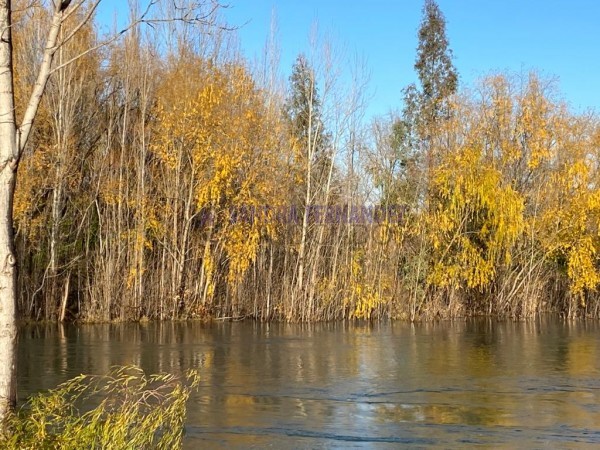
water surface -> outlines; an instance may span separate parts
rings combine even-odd
[[[345,323],[305,325],[242,323],[178,323],[113,325],[29,326],[21,329],[19,348],[19,397],[51,387],[81,373],[103,374],[116,364],[137,364],[149,372],[180,372],[188,368],[200,368],[202,385],[189,401],[185,448],[386,448],[463,447],[473,445],[484,447],[582,448],[600,444],[600,325],[596,322],[573,322],[554,320],[515,323],[481,320],[422,324],[395,323],[355,325]]]

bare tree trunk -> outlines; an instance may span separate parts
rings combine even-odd
[[[15,114],[13,67],[11,5],[11,0],[0,0],[0,362],[0,421],[4,419],[9,411],[16,404],[16,352],[17,334],[16,319],[17,279],[16,260],[14,251],[13,212],[13,202],[17,168],[20,155],[27,140],[48,79],[62,19],[62,11],[57,9],[54,15],[48,37],[39,73],[23,118],[22,126],[17,130]]]
[[[11,150],[11,146],[15,145],[14,135],[11,143],[10,135],[5,134],[6,125],[4,121],[0,127],[0,152],[4,166],[0,173],[0,363],[0,419],[4,418],[7,413],[16,404],[16,349],[17,337],[16,314],[16,301],[17,297],[16,286],[16,260],[14,254],[14,239],[12,223],[12,204],[15,182],[15,171],[11,163],[6,164],[6,156]],[[4,93],[4,86],[0,80],[0,100]],[[5,111],[0,104],[4,117]]]
[[[312,195],[312,153],[310,143],[307,153],[306,182],[306,186],[304,204],[305,208],[302,214],[303,214],[300,243],[298,253],[298,266],[296,288],[293,292],[293,301],[291,315],[295,314],[295,304],[294,300],[299,297],[299,301],[303,301],[302,293],[304,292],[304,272],[306,263],[305,258],[306,248],[308,236],[308,211],[310,210],[310,206]],[[310,141],[310,130],[309,132],[309,143]]]
[[[271,301],[273,280],[273,270],[274,254],[273,243],[269,241],[269,265],[266,284],[266,315],[263,315],[263,320],[270,321],[271,311]]]
[[[60,311],[59,320],[62,324],[65,321],[67,305],[69,295],[70,275],[70,271],[66,279],[64,287],[64,291],[61,303]]]
[[[12,62],[11,10],[10,0],[0,0],[0,160],[0,363],[0,419],[1,421],[16,403],[16,345],[17,341],[16,310],[17,289],[16,280],[16,259],[14,253],[14,241],[12,211],[18,150],[14,105]]]

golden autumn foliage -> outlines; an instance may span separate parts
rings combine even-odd
[[[458,287],[464,285],[469,288],[482,289],[494,280],[497,263],[509,264],[511,259],[511,249],[523,230],[523,198],[509,185],[503,185],[501,173],[485,163],[481,150],[474,148],[460,148],[452,151],[451,155],[435,172],[433,183],[433,199],[430,204],[431,209],[429,222],[431,244],[434,250],[433,258],[434,264],[430,278],[430,282],[436,285]]]
[[[344,305],[350,308],[350,317],[358,319],[371,319],[374,311],[386,303],[380,290],[381,286],[376,286],[375,280],[367,279],[366,274],[367,265],[365,262],[365,255],[363,251],[357,251],[353,256],[351,266],[351,276],[350,287],[347,298],[344,301]]]
[[[364,125],[360,99],[343,114],[344,92],[321,72],[331,67],[299,56],[285,93],[274,80],[266,83],[244,59],[230,55],[224,36],[159,24],[154,31],[138,29],[100,52],[91,52],[54,72],[36,120],[34,132],[20,164],[13,211],[19,260],[20,311],[29,318],[94,320],[127,320],[202,317],[311,320],[443,317],[485,313],[527,318],[548,310],[566,315],[600,316],[600,120],[592,113],[577,114],[555,96],[551,83],[534,74],[524,78],[499,74],[486,78],[471,90],[456,91],[455,77],[432,105],[421,104],[415,86],[403,115],[374,120],[370,128]],[[47,12],[42,8],[38,14],[23,8],[15,25],[15,85],[18,116],[31,90]],[[94,45],[100,35],[90,23],[57,53],[57,65]],[[352,210],[367,207],[397,207],[401,214],[369,222]],[[332,217],[316,212],[337,207]],[[171,32],[168,44],[157,38]]]
[[[277,146],[278,142],[277,125],[274,114],[267,107],[264,94],[258,89],[247,70],[241,65],[233,63],[217,67],[202,59],[190,57],[167,70],[158,89],[153,142],[151,146],[167,182],[177,176],[186,178],[193,204],[190,212],[194,216],[210,211],[206,226],[211,228],[208,245],[217,243],[227,261],[227,279],[230,284],[239,282],[255,258],[262,237],[272,236],[275,230],[268,215],[256,214],[241,217],[242,211],[258,212],[263,205],[276,205],[278,201],[276,186],[271,182],[278,156]],[[205,270],[214,270],[215,254],[205,254]]]
[[[583,300],[585,291],[595,291],[600,282],[598,250],[600,243],[598,231],[600,222],[600,192],[598,184],[598,162],[594,160],[593,155],[596,151],[592,136],[594,131],[587,120],[567,118],[562,125],[561,134],[555,141],[557,153],[555,167],[544,186],[546,194],[544,199],[547,207],[542,210],[539,221],[541,244],[552,259],[561,264],[566,264],[567,274],[571,284],[571,291]]]
[[[440,165],[435,169],[430,192],[428,221],[430,230],[429,239],[434,250],[429,281],[436,286],[464,287],[482,290],[492,286],[500,268],[504,272],[512,268],[534,263],[524,259],[523,250],[532,254],[551,270],[563,271],[569,282],[570,292],[582,298],[585,292],[595,292],[599,282],[597,249],[598,243],[598,177],[597,151],[593,139],[596,123],[593,118],[572,116],[564,105],[547,95],[538,76],[532,75],[519,87],[500,75],[484,80],[477,97],[459,100],[455,106],[458,120],[451,121],[446,127],[446,142],[455,143],[446,149]]]

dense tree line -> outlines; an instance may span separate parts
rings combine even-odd
[[[594,114],[574,114],[557,96],[550,83],[533,73],[525,78],[502,74],[488,77],[469,90],[460,90],[441,11],[433,0],[425,1],[415,68],[420,83],[406,87],[401,113],[363,123],[361,83],[342,87],[327,56],[299,55],[284,90],[231,51],[232,33],[219,26],[209,32],[193,24],[165,22],[151,28],[137,27],[123,38],[94,52],[84,53],[103,40],[94,23],[88,23],[58,50],[32,134],[20,163],[14,206],[20,313],[24,318],[58,320],[124,320],[219,317],[306,321],[355,318],[417,318],[492,314],[526,318],[545,311],[598,317],[600,191],[599,187],[600,125]],[[37,70],[51,13],[42,7],[21,9],[14,24],[16,112],[20,118]],[[67,36],[88,12],[82,7],[60,30]]]

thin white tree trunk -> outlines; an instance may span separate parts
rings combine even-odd
[[[16,260],[14,254],[14,240],[12,222],[12,202],[14,191],[15,172],[11,163],[4,166],[0,173],[0,419],[4,418],[6,414],[16,404],[16,349],[17,337],[16,314],[16,301],[17,297],[16,286]],[[4,133],[0,133],[0,143],[2,158],[5,162],[6,147],[11,143]],[[0,90],[4,89],[0,81]]]
[[[62,13],[58,5],[55,11],[38,75],[32,94],[24,114],[22,126],[17,130],[15,115],[13,72],[11,4],[11,0],[0,0],[0,422],[16,403],[16,356],[17,328],[16,323],[17,277],[12,214],[16,172],[20,155],[26,143],[49,76],[53,58],[56,51],[57,38],[62,21]]]
[[[16,315],[16,259],[14,253],[14,241],[12,215],[12,203],[14,194],[16,163],[18,155],[17,137],[14,109],[10,0],[0,0],[0,160],[0,420],[4,418],[16,402],[16,346],[17,338]]]

